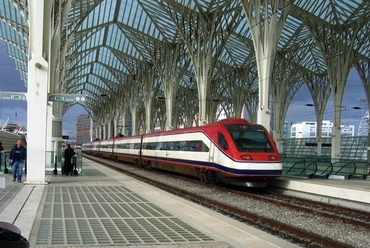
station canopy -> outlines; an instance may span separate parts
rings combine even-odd
[[[187,20],[181,16],[192,11],[210,15],[216,11],[239,13],[244,18],[239,18],[235,28],[227,40],[219,56],[215,71],[221,67],[234,68],[246,68],[255,62],[254,48],[249,24],[241,3],[246,0],[107,0],[55,0],[54,9],[54,21],[60,20],[64,8],[71,3],[67,19],[62,28],[58,57],[61,78],[53,87],[65,93],[89,95],[83,106],[95,112],[107,99],[114,99],[117,90],[130,81],[142,64],[151,64],[155,53],[160,49],[168,49],[169,44],[184,43],[183,38],[178,30],[181,21]],[[294,1],[280,1],[280,8],[283,9],[290,4],[290,10],[278,44],[278,53],[287,54],[294,52],[293,62],[298,64],[302,69],[321,75],[327,73],[325,61],[317,44],[317,40],[304,20],[312,20],[317,27],[330,26],[335,31],[330,33],[320,32],[324,39],[335,38],[336,32],[348,28],[352,28],[365,23],[368,31],[359,33],[355,39],[355,49],[365,58],[369,57],[369,36],[370,0],[296,0]],[[9,56],[14,59],[16,69],[20,72],[20,78],[27,84],[28,42],[28,0],[0,0],[0,38],[6,42]],[[194,70],[192,64],[182,64],[189,66],[180,83],[183,87],[191,87],[194,83]],[[70,107],[70,103],[65,103],[64,112]],[[101,98],[102,93],[107,94],[108,98]],[[220,29],[215,32],[224,32]],[[259,87],[257,82],[254,87]]]

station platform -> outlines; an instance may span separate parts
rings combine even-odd
[[[285,193],[289,195],[299,196],[304,196],[304,198],[310,199],[330,204],[337,205],[370,212],[370,179],[337,179],[315,178],[294,177],[288,176],[284,176],[273,180],[269,183],[270,187],[282,193]]]
[[[47,174],[48,185],[29,185],[25,183],[13,182],[11,174],[4,174],[0,176],[5,178],[5,187],[0,189],[0,221],[11,223],[18,227],[21,231],[21,235],[29,241],[31,247],[41,248],[54,247],[198,247],[218,247],[222,248],[241,247],[265,248],[272,247],[279,247],[292,248],[298,246],[237,221],[214,211],[173,195],[110,169],[84,158],[82,174],[77,176],[70,176]],[[22,178],[26,183],[26,175]]]

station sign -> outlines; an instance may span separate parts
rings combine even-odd
[[[48,97],[48,101],[57,102],[82,102],[86,101],[86,95],[78,94],[49,94]]]
[[[18,100],[27,101],[27,93],[23,92],[14,92],[0,91],[0,100]]]

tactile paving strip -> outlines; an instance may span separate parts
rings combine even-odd
[[[108,176],[104,173],[98,170],[89,168],[88,169],[84,168],[82,172],[83,175],[86,176],[93,176],[97,177],[97,176],[101,177],[105,177]]]
[[[16,196],[21,189],[23,185],[19,184],[16,182],[12,184],[18,184],[15,186],[10,186],[0,189],[0,212],[4,210],[8,204],[9,203],[13,200],[14,196],[15,198]]]
[[[41,218],[36,218],[31,237],[35,237],[35,240],[29,239],[31,245],[42,247],[54,245],[61,246],[70,245],[74,246],[79,245],[107,246],[116,245],[152,245],[200,242],[211,242],[215,240],[176,217],[123,186],[53,186],[49,185],[44,193],[39,212]]]

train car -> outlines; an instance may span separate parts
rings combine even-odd
[[[120,161],[132,162],[146,167],[169,171],[200,178],[201,181],[213,183],[219,182],[250,187],[266,187],[269,179],[279,177],[282,173],[282,164],[280,155],[271,136],[263,126],[256,124],[252,124],[243,119],[231,118],[203,126],[147,134],[101,141],[99,146],[90,145],[95,150],[100,149],[99,156],[108,157]],[[111,154],[107,156],[101,152],[103,148],[105,154]],[[95,155],[96,152],[89,152]]]
[[[140,154],[141,154],[142,141],[143,135],[137,135],[135,136],[123,137],[115,139],[114,148],[114,155],[113,159],[117,161],[123,161],[136,164],[141,164]]]

